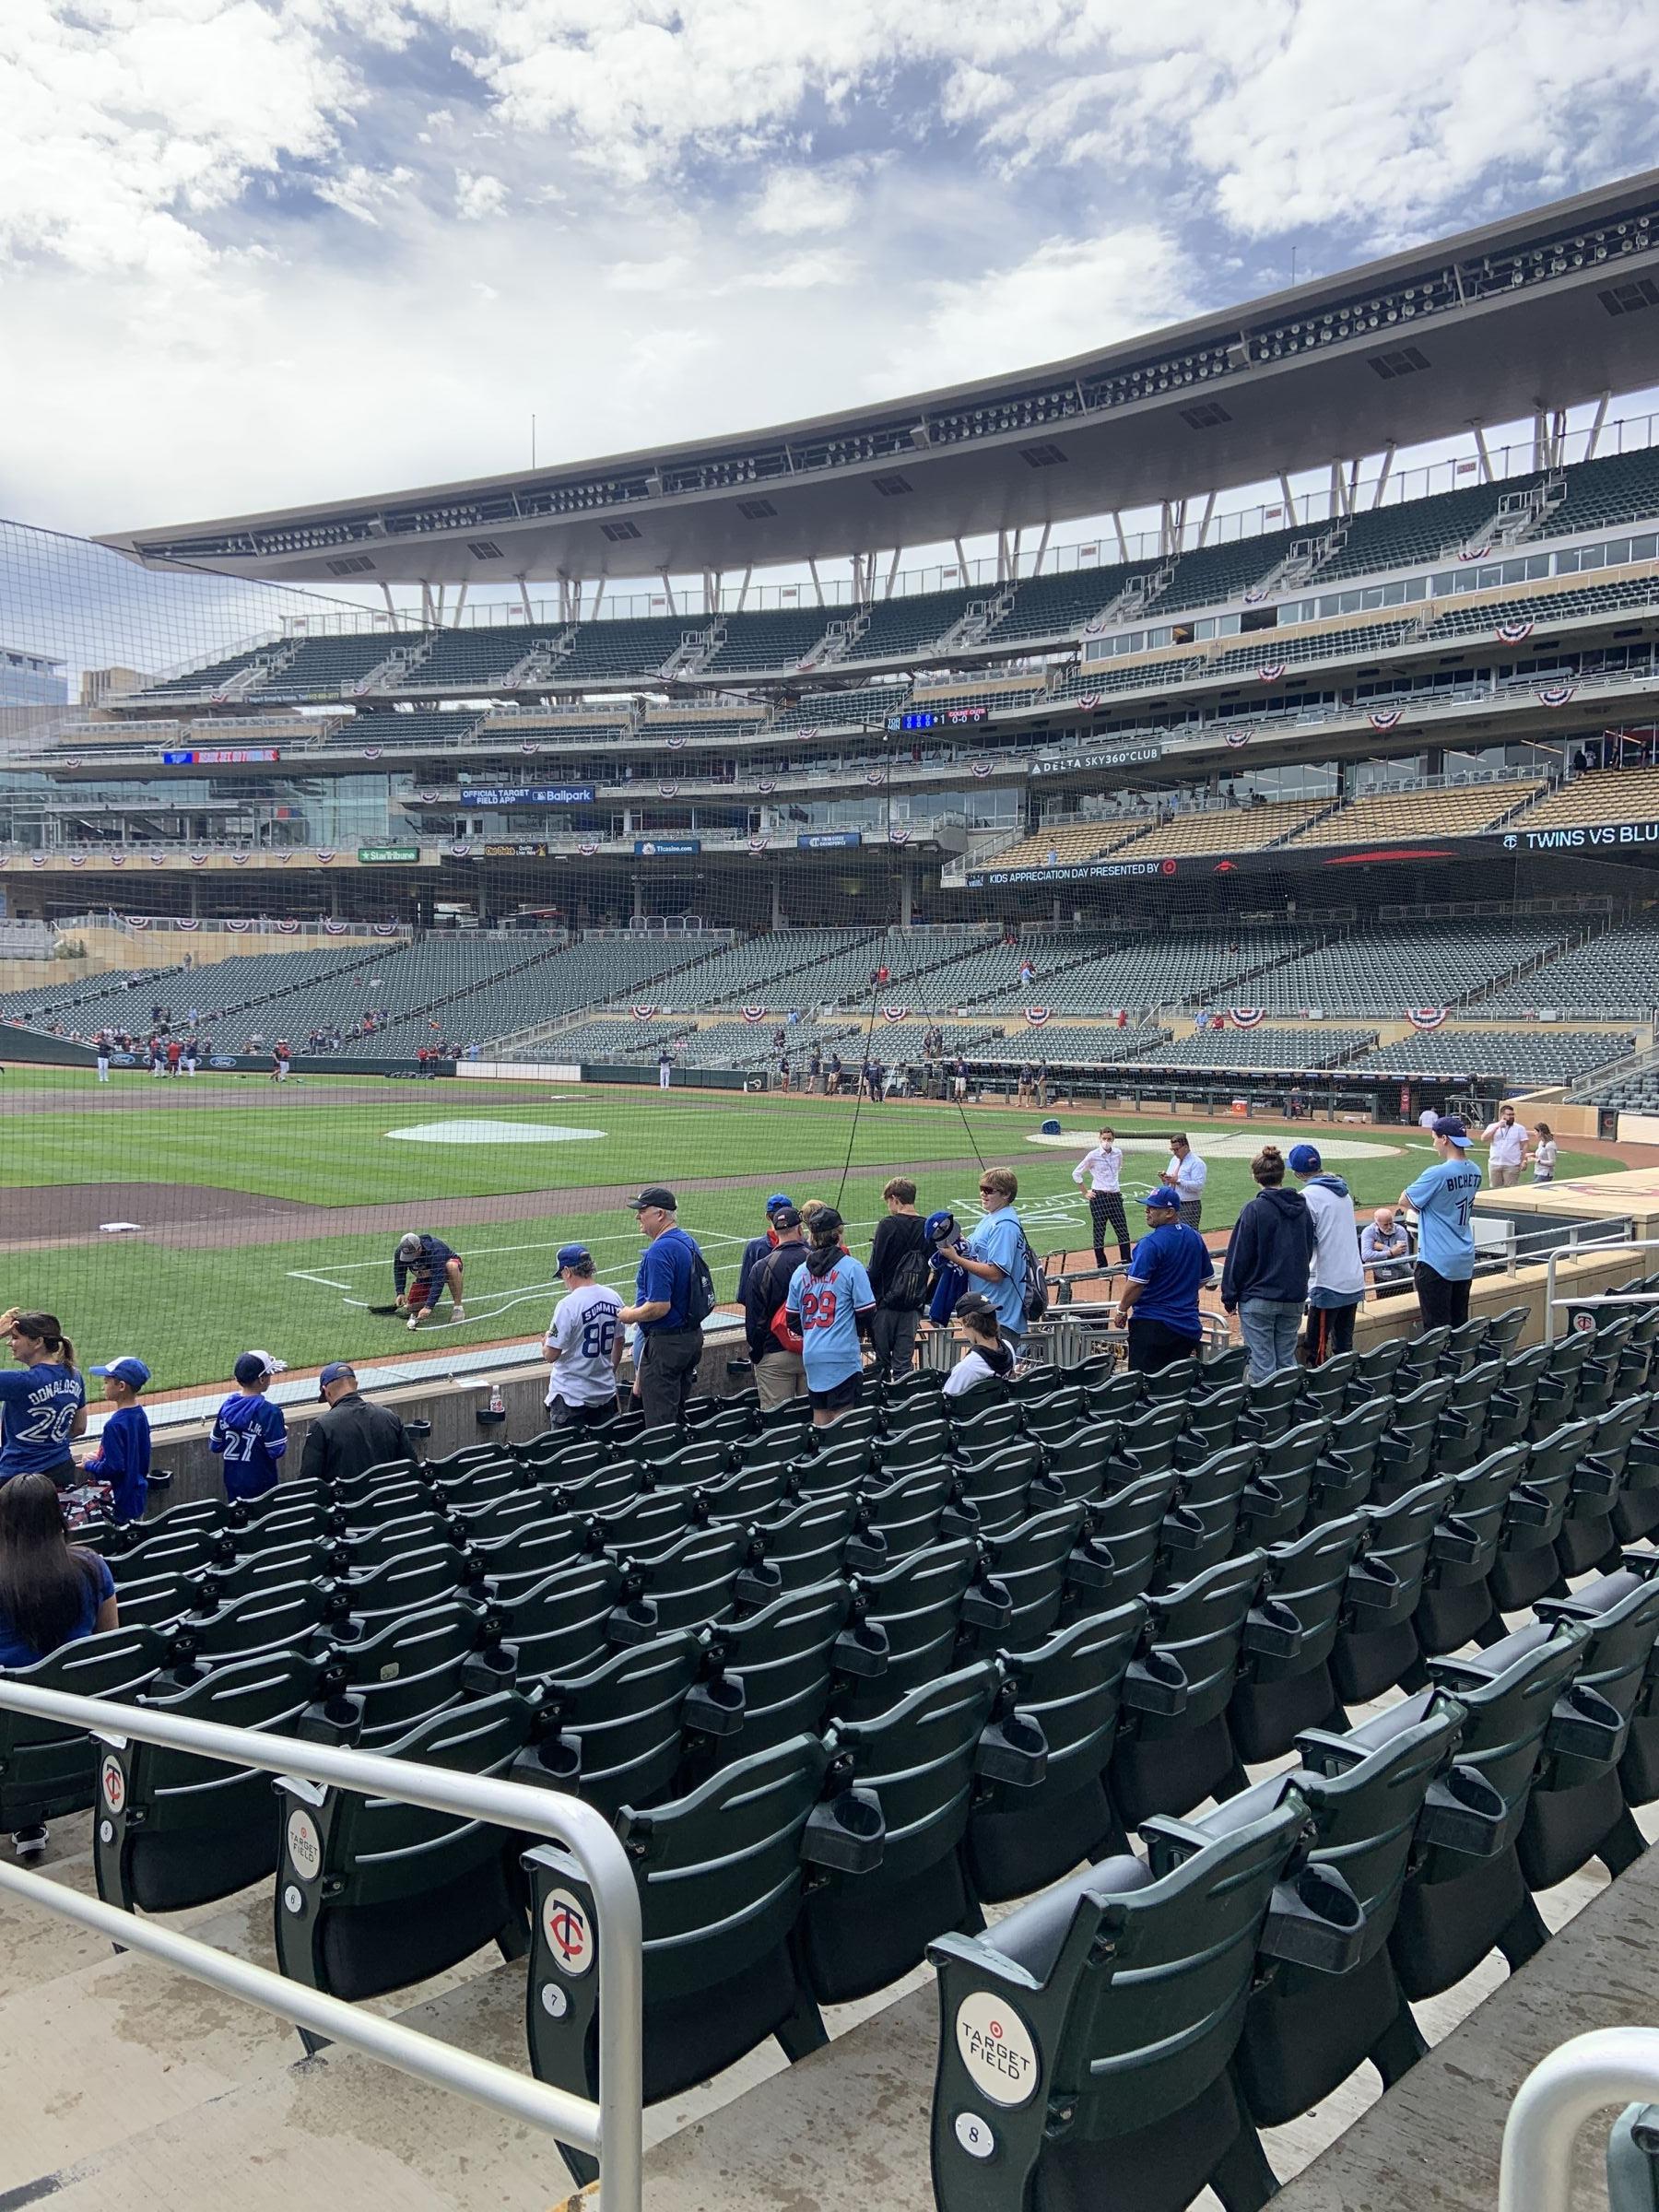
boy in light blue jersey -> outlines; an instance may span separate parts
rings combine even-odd
[[[1482,1184],[1481,1168],[1468,1154],[1472,1140],[1464,1122],[1456,1117],[1440,1117],[1432,1129],[1437,1159],[1403,1192],[1400,1206],[1413,1207],[1418,1215],[1418,1253],[1414,1275],[1423,1328],[1460,1326],[1468,1320],[1470,1291],[1476,1252],[1472,1223],[1475,1198]]]
[[[877,1303],[865,1267],[841,1247],[842,1216],[831,1206],[815,1209],[810,1222],[810,1244],[806,1259],[791,1277],[785,1305],[802,1337],[802,1359],[816,1427],[829,1427],[857,1402],[863,1388],[863,1338]]]

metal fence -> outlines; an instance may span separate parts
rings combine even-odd
[[[641,2212],[642,2159],[641,1919],[636,1882],[621,1843],[602,1814],[576,1797],[512,1783],[212,1724],[0,1680],[0,1709],[65,1724],[116,1747],[134,1739],[272,1774],[282,1782],[347,1789],[508,1829],[561,1844],[577,1861],[594,1895],[599,1994],[599,2077],[597,2100],[581,2097],[302,1985],[158,1923],[84,1895],[47,1877],[0,1863],[0,1888],[310,2030],[537,2128],[600,2160],[606,2212]]]

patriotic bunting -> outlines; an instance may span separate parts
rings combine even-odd
[[[657,1011],[655,1005],[635,1005],[631,1009],[632,1017],[636,1021],[642,1022],[650,1020]]]
[[[1265,684],[1272,684],[1277,682],[1285,674],[1286,665],[1283,661],[1260,665],[1255,672],[1259,681]]]
[[[889,841],[897,846],[901,846],[911,841],[912,832],[907,828],[894,828],[889,832]]]
[[[1252,734],[1248,729],[1238,729],[1225,733],[1225,741],[1228,746],[1236,748],[1246,745],[1250,740]]]
[[[1028,1006],[1025,1010],[1025,1018],[1030,1026],[1041,1027],[1050,1019],[1052,1009],[1046,1006]]]
[[[886,1023],[894,1024],[902,1022],[910,1017],[911,1009],[909,1005],[886,1005],[883,1009],[883,1018]]]
[[[1533,632],[1534,623],[1529,619],[1513,619],[1501,622],[1497,625],[1496,634],[1503,641],[1509,643],[1518,643],[1525,640]]]
[[[743,1018],[747,1022],[755,1023],[765,1018],[767,1010],[763,1006],[746,1006],[741,1009]]]
[[[1477,547],[1459,551],[1459,559],[1466,563],[1484,559],[1491,551],[1490,542],[1487,541]]]
[[[1538,700],[1547,708],[1559,708],[1568,703],[1573,696],[1576,687],[1570,683],[1559,683],[1537,688],[1536,694]]]
[[[1258,1025],[1264,1020],[1266,1009],[1257,1006],[1236,1006],[1230,1009],[1230,1018],[1233,1024],[1241,1029],[1251,1029]]]
[[[1425,1007],[1406,1008],[1406,1018],[1415,1030],[1433,1030],[1441,1026],[1447,1018],[1447,1007]]]
[[[1402,718],[1403,710],[1396,708],[1370,711],[1367,719],[1371,725],[1379,732],[1389,732],[1397,725]]]

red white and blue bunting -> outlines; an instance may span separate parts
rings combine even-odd
[[[1447,1018],[1447,1007],[1409,1007],[1406,1010],[1408,1020],[1417,1030],[1433,1030],[1441,1026]]]
[[[632,1018],[639,1022],[644,1022],[653,1018],[658,1010],[654,1005],[634,1005],[631,1009]]]
[[[129,915],[126,919],[127,925],[134,930],[145,930],[151,926],[150,917],[145,916]]]
[[[579,854],[583,857],[592,857],[598,850],[598,841],[580,841],[577,848]]]
[[[683,748],[687,742],[687,737],[683,735],[667,736],[665,741],[667,749],[676,750]]]
[[[397,925],[393,924],[371,924],[372,933],[376,937],[390,938],[396,935]]]
[[[1534,624],[1531,619],[1513,619],[1500,622],[1496,628],[1496,636],[1506,643],[1520,643],[1532,634]]]
[[[1225,733],[1225,742],[1230,747],[1239,748],[1250,742],[1252,732],[1247,729],[1236,729]]]
[[[366,759],[372,760],[382,758],[383,753],[383,747],[377,746],[361,747],[361,757]]]
[[[112,868],[119,869],[124,867],[126,864],[125,857],[119,854],[111,855],[109,864]]]
[[[746,1006],[741,1009],[743,1018],[747,1022],[757,1023],[766,1018],[767,1011],[765,1006]]]
[[[1096,710],[1101,702],[1101,695],[1098,693],[1080,694],[1076,703],[1082,712],[1090,712]]]
[[[449,856],[457,860],[465,859],[470,856],[470,847],[465,842],[457,841],[450,844],[447,849]]]
[[[301,925],[297,919],[277,919],[273,925],[278,933],[286,935],[297,935]]]
[[[1392,731],[1402,719],[1403,709],[1395,708],[1374,710],[1368,712],[1368,721],[1372,728],[1380,732]]]
[[[208,860],[208,855],[205,853],[191,853],[188,856],[191,866],[198,868],[206,866]]]
[[[203,924],[199,919],[180,919],[174,923],[173,926],[179,930],[190,932],[199,930]]]
[[[325,920],[323,924],[325,934],[337,936],[347,935],[351,925],[347,922]]]
[[[864,780],[869,786],[880,786],[885,779],[885,771],[881,769],[873,769],[865,771]],[[973,772],[979,773],[977,767]]]
[[[336,857],[336,852],[333,849],[315,849],[315,858],[318,864],[325,866],[331,865]]]
[[[769,848],[770,841],[766,836],[757,836],[748,838],[747,848],[752,853],[760,853]]]
[[[519,748],[522,754],[528,756],[536,754],[540,748],[534,741],[521,741]]]
[[[1491,546],[1488,540],[1477,547],[1460,550],[1459,559],[1466,563],[1484,559],[1491,551]]]
[[[1050,1019],[1052,1009],[1046,1006],[1037,1006],[1025,1008],[1025,1018],[1028,1023],[1034,1027],[1041,1027]]]
[[[903,1022],[910,1017],[911,1009],[907,1004],[885,1006],[883,1011],[883,1018],[886,1023],[896,1024]]]
[[[1230,1018],[1234,1025],[1241,1029],[1252,1029],[1260,1024],[1265,1017],[1266,1009],[1259,1006],[1234,1006],[1230,1009]]]
[[[1283,661],[1260,665],[1256,671],[1258,680],[1265,684],[1273,684],[1281,679],[1285,673],[1286,665]]]
[[[229,919],[226,924],[227,928],[235,934],[244,934],[253,930],[255,923],[249,919]]]
[[[1536,696],[1540,703],[1551,709],[1561,707],[1568,703],[1574,695],[1576,687],[1570,683],[1559,683],[1539,687],[1536,690]]]
[[[911,841],[912,832],[907,828],[893,828],[888,833],[890,842],[897,846],[904,845]]]
[[[680,785],[677,780],[666,780],[659,782],[659,794],[665,798],[672,798],[679,793]]]

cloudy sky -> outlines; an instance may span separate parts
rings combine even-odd
[[[1125,0],[6,0],[0,10],[0,513],[72,532],[145,524],[525,465],[534,413],[543,461],[743,427],[1050,358],[1279,286],[1290,272],[1315,273],[1653,163],[1659,68],[1652,0],[1190,0],[1172,12]]]

